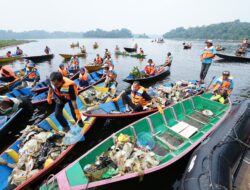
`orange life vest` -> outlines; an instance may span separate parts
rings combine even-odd
[[[212,56],[214,56],[213,51],[212,53],[213,47],[212,45],[211,47],[207,48],[209,47],[205,47],[203,54],[202,52],[202,57],[203,59],[210,58],[212,59]]]
[[[88,81],[88,73],[85,69],[85,72],[82,76],[81,72],[79,75],[79,79],[84,81]]]
[[[97,58],[99,57],[96,57],[95,62],[98,64],[102,64],[102,62],[103,62],[101,57]]]
[[[8,67],[6,66],[2,66],[2,68],[0,72],[2,76],[6,78],[15,77],[15,73]]]
[[[156,70],[156,69],[155,65],[147,65],[144,70],[145,70],[145,73],[149,75],[151,75],[155,74]]]
[[[36,68],[32,68],[31,71],[27,70],[28,77],[29,79],[33,79],[37,76],[37,72],[36,74],[37,69]]]
[[[63,71],[60,67],[58,71],[64,76],[62,77],[68,77],[68,73],[67,69],[63,69]]]
[[[230,87],[231,87],[232,82],[232,78],[226,79],[228,80],[223,80],[221,76],[216,83],[213,88],[214,91],[222,91],[220,90],[224,91],[228,91],[227,92],[229,95],[232,90]]]
[[[114,66],[112,62],[109,60],[108,59],[105,63],[109,65],[109,69],[112,70],[114,70]]]
[[[132,103],[136,105],[141,104],[143,106],[147,105],[148,103],[142,96],[142,95],[145,90],[145,88],[141,86],[138,91],[133,91],[132,86],[131,88],[132,92],[131,93],[131,99]]]
[[[72,84],[76,95],[77,97],[78,93],[77,87],[75,83],[75,82],[65,77],[63,77],[63,80],[64,82],[59,91],[57,88],[53,88],[54,93],[59,97],[63,98],[63,97],[67,99],[68,100],[70,100],[69,89],[69,88]]]
[[[110,78],[114,81],[116,80],[117,76],[117,75],[113,70],[109,70],[107,73],[107,74],[109,77]]]
[[[75,57],[72,61],[73,64],[75,65],[79,65],[78,59],[76,58]]]

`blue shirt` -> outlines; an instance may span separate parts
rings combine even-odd
[[[212,53],[214,56],[216,54],[216,50],[214,46],[210,47],[211,48],[205,47],[204,49],[203,54],[210,53]],[[206,58],[202,60],[202,63],[205,64],[211,64],[212,62],[212,58]]]

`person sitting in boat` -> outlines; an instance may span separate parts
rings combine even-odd
[[[4,82],[11,82],[15,80],[17,78],[16,75],[12,69],[7,66],[4,66],[0,65],[0,73],[1,75],[0,80]]]
[[[104,63],[109,65],[109,70],[114,70],[114,64],[112,58],[111,60],[111,55],[108,55],[105,61],[106,62]]]
[[[64,77],[69,77],[69,73],[67,69],[63,63],[59,65],[59,69],[58,70],[63,76]]]
[[[144,71],[144,72],[147,77],[152,76],[154,76],[156,73],[156,68],[155,64],[154,64],[152,59],[149,59],[148,62],[149,63],[145,66]]]
[[[68,67],[72,67],[74,70],[78,70],[79,68],[79,60],[77,56],[78,55],[73,55],[73,56],[70,61],[70,66]]]
[[[94,63],[97,64],[103,64],[103,59],[99,56],[101,55],[97,54],[95,60],[94,58]]]
[[[116,52],[120,52],[119,46],[117,45],[116,44],[115,51]]]
[[[18,46],[16,50],[16,55],[22,55],[23,53],[23,52]]]
[[[131,88],[121,93],[122,99],[126,107],[126,111],[129,112],[131,111],[130,108],[132,109],[132,112],[138,112],[143,111],[144,107],[145,107],[150,104],[150,103],[152,99],[148,93],[147,93],[145,88],[143,86],[142,87],[138,81],[134,81],[131,87]],[[129,96],[130,94],[130,98]]]
[[[39,80],[40,82],[40,74],[36,67],[35,68],[35,64],[30,62],[30,64],[29,62],[27,66],[26,70],[27,69],[24,78],[23,76],[23,81],[33,82],[32,87],[34,87]]]
[[[172,63],[173,58],[170,52],[169,53],[168,51],[167,56],[164,66],[166,66],[170,67]]]
[[[52,104],[52,96],[54,97],[56,105],[55,106],[55,116],[56,118],[63,128],[63,132],[68,132],[70,129],[69,125],[67,121],[63,115],[63,109],[66,103],[69,103],[69,105],[73,119],[77,122],[78,120],[78,125],[83,128],[83,122],[82,122],[80,110],[78,108],[76,102],[76,98],[78,94],[77,86],[74,81],[62,76],[63,75],[59,72],[52,72],[50,76],[50,82],[47,100],[48,104]]]
[[[6,53],[6,57],[12,57],[11,51],[9,51]]]
[[[104,84],[105,82],[105,87],[110,88],[114,85],[117,86],[118,82],[116,81],[117,77],[117,73],[113,70],[110,70],[110,66],[108,64],[104,64],[104,66],[102,68],[104,69],[104,73],[106,77],[105,81]]]
[[[44,51],[46,55],[47,53],[47,56],[50,52],[50,48],[47,46],[46,46]]]
[[[80,46],[81,53],[86,54],[86,49],[84,45],[81,47]]]
[[[140,55],[144,55],[144,52],[142,48],[140,48],[140,52],[139,53]]]
[[[230,96],[232,89],[233,91],[234,86],[234,82],[232,78],[231,76],[230,78],[230,73],[229,71],[225,71],[221,74],[223,75],[215,81],[212,88],[213,88],[213,94],[214,94],[211,98],[211,100],[220,102],[220,103],[224,104],[226,99]]]
[[[80,69],[79,80],[79,87],[81,88],[86,87],[90,85],[89,82],[89,76],[88,72],[86,68],[82,68]]]

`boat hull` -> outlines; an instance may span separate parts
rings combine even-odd
[[[65,59],[71,59],[69,58],[73,57],[74,54],[58,54],[61,56]],[[79,53],[75,55],[78,57],[85,57],[86,55],[86,53]]]
[[[238,62],[250,62],[250,57],[246,57],[238,56],[229,55],[218,53],[215,55],[227,61],[230,61],[235,62],[233,61]]]

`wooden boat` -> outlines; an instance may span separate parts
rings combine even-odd
[[[126,56],[130,56],[130,54],[126,52],[116,51],[115,50],[115,55],[121,55]]]
[[[30,60],[36,63],[43,62],[44,61],[51,60],[54,56],[54,54],[47,54],[43,55],[31,56],[26,56],[22,58]]]
[[[133,57],[140,58],[146,58],[147,55],[143,54],[132,54],[129,56]]]
[[[61,56],[65,59],[69,59],[73,57],[75,55],[78,57],[85,57],[86,55],[86,53],[78,53],[76,54],[58,54]]]
[[[192,45],[189,45],[187,44],[183,46],[183,49],[191,49]]]
[[[36,94],[30,90],[32,90],[32,88],[21,88],[19,89],[15,89],[12,91],[6,94],[6,96],[10,97],[11,98],[16,98],[21,96],[30,97],[30,98]]]
[[[73,42],[70,46],[72,48],[79,47],[79,43],[74,44]]]
[[[165,67],[165,70],[162,72],[153,76],[148,77],[144,78],[136,78],[136,79],[130,76],[126,77],[123,81],[124,81],[131,84],[135,81],[139,81],[142,84],[150,83],[155,82],[164,78],[168,75],[170,74],[170,69],[169,67]]]
[[[79,92],[81,92],[88,89],[93,86],[103,81],[104,80],[103,75],[98,73],[99,72],[94,72],[89,74],[90,76],[90,77],[89,81],[90,85],[80,90]],[[46,91],[44,92],[32,97],[32,104],[36,105],[39,104],[46,103],[47,101],[47,99],[48,91]],[[75,82],[78,87],[79,83],[79,80],[78,78],[73,81]]]
[[[132,53],[137,51],[137,49],[135,48],[130,48],[124,47],[124,50],[129,53]]]
[[[31,91],[33,92],[40,93],[45,91],[48,90],[48,86],[50,82],[49,79],[47,79],[45,80],[40,82],[34,87],[33,87]],[[68,70],[70,74],[70,79],[73,80],[77,79],[79,76],[79,70],[74,70],[70,69]]]
[[[32,187],[31,185],[39,179],[41,178],[49,172],[54,168],[69,154],[76,144],[73,144],[68,146],[66,150],[63,151],[61,155],[56,158],[50,165],[45,168],[39,170],[38,172],[34,174],[23,183],[14,189],[17,189],[15,190],[23,189],[27,189],[28,187]],[[48,131],[54,130],[55,131],[61,131],[62,127],[56,119],[54,113],[42,121],[38,124],[38,127]],[[5,165],[0,165],[0,169],[1,173],[0,180],[1,180],[0,189],[4,189],[11,185],[8,182],[8,178],[11,174],[13,169]],[[0,159],[9,163],[15,163],[15,161],[8,152],[13,151],[17,153],[18,153],[19,149],[18,145],[22,142],[18,140],[8,148],[5,152],[1,154]],[[84,136],[92,126],[95,121],[95,118],[86,117],[84,121],[84,125],[82,129],[82,132]],[[64,107],[64,114],[68,121],[69,121],[69,125],[71,126],[71,130],[75,130],[74,124],[71,123],[72,120],[71,115],[70,108],[68,104]],[[78,96],[77,99],[77,104],[78,108],[82,111],[85,107],[84,103],[82,101],[80,96]]]
[[[20,78],[16,78],[14,81],[10,82],[4,82],[0,81],[0,94],[3,94],[14,89],[16,87],[21,84],[21,82]]]
[[[40,190],[49,189],[53,184],[55,189],[72,189],[77,190],[90,188],[94,188],[137,177],[151,173],[166,168],[186,155],[205,139],[212,131],[216,130],[219,125],[227,116],[231,108],[231,104],[225,105],[209,100],[210,94],[205,94],[200,96],[196,96],[185,100],[170,107],[165,108],[162,114],[158,112],[144,118],[133,123],[113,134],[72,163],[53,177],[47,183],[40,187]],[[141,172],[134,172],[132,168],[129,173],[123,173],[123,175],[115,175],[105,179],[93,180],[91,181],[85,174],[85,168],[90,164],[94,164],[96,161],[96,157],[99,157],[102,153],[106,153],[116,142],[121,134],[126,135],[138,142],[143,141],[147,144],[151,144],[150,149],[154,154],[156,159],[158,160],[158,165],[141,170]],[[112,160],[112,158],[108,156],[116,165],[106,165],[106,168],[99,172],[100,176],[109,169],[118,166],[118,174],[121,168],[124,168],[129,157],[122,164]],[[213,116],[208,116],[203,114],[203,110],[210,110],[213,114]],[[144,136],[147,136],[148,143],[145,142]],[[135,146],[137,150],[140,149],[137,143]],[[140,145],[145,149],[146,145]]]
[[[17,56],[8,57],[4,56],[0,56],[0,63],[10,62],[13,61],[20,59],[24,58],[23,57],[23,55],[19,55]]]
[[[120,97],[117,102],[114,102],[110,101],[99,105],[99,106],[91,108],[89,108],[82,114],[89,117],[90,116],[100,118],[124,118],[142,116],[150,114],[158,111],[158,108],[152,108],[144,110],[143,111],[130,113],[131,112],[126,112],[126,107],[124,103],[123,102],[122,97]],[[192,96],[194,96],[202,94],[204,91],[205,85],[198,87],[192,94]],[[188,87],[184,87],[181,89],[186,90],[193,91],[193,89]],[[188,81],[192,83],[192,84],[196,84],[198,82],[193,80],[192,80]],[[166,84],[163,86],[168,87],[169,87],[173,84]],[[171,101],[168,103],[172,104],[175,102]],[[157,88],[157,84],[155,87],[153,86],[152,88]]]
[[[101,69],[102,69],[103,64],[89,64],[84,66],[88,71],[90,73],[97,71]]]
[[[238,62],[250,62],[250,57],[238,56],[224,54],[218,53],[216,53],[217,56],[227,61]]]
[[[99,47],[97,43],[94,43],[93,45],[93,49],[97,49]]]
[[[223,51],[227,49],[224,47],[216,47],[216,51]]]
[[[232,111],[225,120],[212,135],[201,144],[193,153],[188,164],[183,176],[180,189],[189,190],[198,189],[196,190],[208,189],[208,187],[216,187],[213,189],[248,189],[247,184],[249,181],[249,176],[250,168],[246,158],[244,160],[244,155],[248,156],[248,161],[250,157],[250,152],[246,155],[247,146],[249,146],[249,138],[250,130],[249,126],[250,120],[250,101],[246,101],[239,105],[233,106]],[[247,180],[238,187],[236,182],[238,177],[241,177],[240,181]],[[245,175],[238,175],[241,169],[245,171]]]

